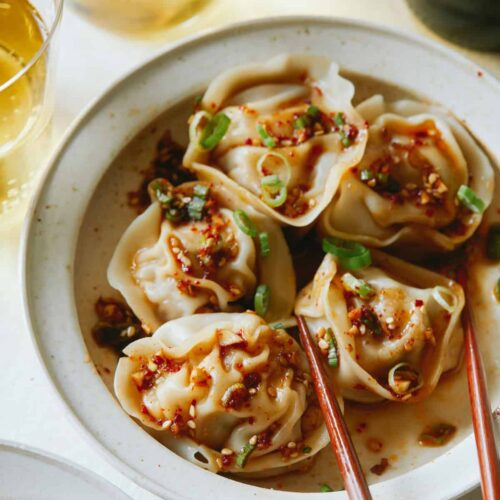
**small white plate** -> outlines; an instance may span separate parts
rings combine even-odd
[[[92,344],[87,327],[93,322],[91,300],[82,292],[96,276],[102,281],[110,249],[105,245],[117,237],[131,216],[124,207],[124,187],[130,179],[130,170],[115,164],[108,170],[119,153],[132,138],[165,111],[173,108],[206,87],[207,83],[224,69],[247,61],[266,60],[276,54],[287,52],[306,52],[327,55],[347,71],[369,76],[441,104],[463,120],[497,163],[500,157],[497,114],[491,111],[500,101],[500,84],[471,62],[434,43],[369,24],[344,20],[306,17],[273,19],[246,23],[190,39],[149,62],[123,79],[87,110],[76,122],[52,161],[52,165],[39,192],[23,236],[25,307],[38,351],[51,379],[83,433],[128,476],[142,486],[166,498],[200,498],[277,499],[290,498],[292,494],[243,484],[205,471],[179,458],[154,439],[123,412],[109,390],[112,373],[99,375],[92,361],[99,367],[103,361]],[[394,499],[449,498],[462,494],[478,483],[479,476],[474,441],[469,424],[463,430],[463,435],[447,448],[434,452],[419,450],[415,463],[408,459],[404,467],[398,468],[371,488],[374,498]],[[494,365],[498,349],[492,348],[484,353],[489,368],[490,395],[497,404],[500,396],[500,378]],[[463,408],[461,418],[468,419],[466,384],[463,377],[454,388]],[[89,214],[109,229],[109,233],[96,232],[90,237]],[[325,499],[323,495],[294,493],[292,498]],[[342,498],[346,493],[330,493],[329,498]],[[80,266],[85,257],[95,266]],[[491,327],[482,329],[482,334],[491,335]],[[119,213],[123,214],[120,220],[113,218]]]
[[[69,499],[76,500],[104,500],[111,499],[123,500],[130,498],[120,490],[93,473],[74,464],[51,455],[23,445],[4,441],[0,441],[0,498],[7,500],[11,499],[22,500],[40,500],[44,499],[57,500]]]

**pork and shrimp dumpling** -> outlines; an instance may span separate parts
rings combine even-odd
[[[369,139],[363,159],[354,167],[346,171],[333,200],[321,216],[320,227],[322,233],[379,247],[395,244],[408,247],[415,246],[432,250],[451,250],[469,238],[480,224],[483,212],[492,200],[494,179],[492,167],[487,157],[465,128],[447,112],[437,106],[406,100],[387,102],[378,94],[362,103],[356,108],[369,124]]]
[[[125,232],[118,244],[108,268],[108,282],[121,293],[146,330],[152,332],[168,320],[196,313],[216,311],[236,311],[254,307],[254,302],[259,313],[269,321],[287,320],[292,312],[295,296],[295,276],[289,251],[280,227],[273,221],[250,207],[244,207],[238,196],[219,183],[191,182],[174,187],[163,179],[156,179],[149,187],[153,202],[147,210],[135,219]]]
[[[315,221],[332,197],[343,172],[360,161],[366,144],[367,132],[365,122],[350,104],[355,90],[352,83],[338,75],[338,66],[325,57],[306,55],[282,55],[263,63],[254,63],[228,70],[212,81],[199,104],[199,110],[190,119],[190,143],[184,159],[185,166],[194,169],[200,178],[217,179],[229,184],[258,209],[284,223],[294,226],[305,226]]]
[[[443,276],[376,251],[371,252],[372,265],[350,271],[347,267],[358,267],[361,256],[354,256],[346,262],[328,253],[317,271],[313,281],[299,293],[295,312],[305,317],[311,333],[325,357],[330,377],[344,398],[364,403],[372,403],[388,400],[404,402],[416,402],[425,398],[434,390],[443,372],[458,368],[464,337],[458,320],[465,301],[462,288],[455,282]]]
[[[273,475],[309,462],[329,441],[320,410],[315,400],[305,355],[293,338],[284,330],[270,328],[256,313],[204,313],[185,317],[165,323],[152,336],[132,342],[123,352],[127,355],[119,360],[115,375],[115,392],[124,410],[148,427],[158,431],[155,435],[171,449],[183,457],[213,472],[226,472],[253,475]]]

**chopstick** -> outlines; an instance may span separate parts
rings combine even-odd
[[[470,306],[466,300],[461,319],[464,331],[464,337],[465,357],[473,425],[480,467],[482,492],[484,500],[500,500],[500,466],[495,442],[490,404],[488,398],[481,357],[477,343]],[[464,290],[466,298],[468,297],[467,288],[467,273],[463,265],[458,272],[458,281]]]
[[[333,391],[330,387],[322,363],[315,346],[310,336],[307,324],[302,316],[297,317],[301,342],[303,346],[310,364],[312,378],[314,386],[330,438],[332,447],[343,479],[346,491],[350,499],[372,499],[371,495],[347,427]]]

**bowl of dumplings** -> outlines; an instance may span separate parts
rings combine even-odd
[[[25,304],[35,344],[70,415],[99,450],[139,485],[164,498],[300,498],[324,492],[337,499],[345,495],[298,334],[296,316],[304,317],[342,411],[375,498],[457,497],[475,486],[479,481],[463,360],[463,333],[460,316],[467,300],[473,309],[494,412],[500,400],[499,339],[494,330],[500,314],[499,144],[491,108],[500,97],[499,83],[466,60],[434,44],[371,25],[333,19],[305,17],[256,21],[197,37],[162,54],[122,79],[78,121],[59,149],[39,191],[23,237]],[[465,266],[471,283],[466,296],[455,275]]]

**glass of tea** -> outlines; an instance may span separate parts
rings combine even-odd
[[[165,29],[179,24],[197,15],[212,0],[71,0],[71,4],[75,7],[76,11],[91,21],[100,26],[122,34],[143,36],[158,33]]]
[[[37,148],[51,118],[53,106],[53,88],[52,81],[55,58],[55,38],[62,11],[63,0],[0,0],[0,228],[10,222],[26,203],[41,163],[40,152]]]

